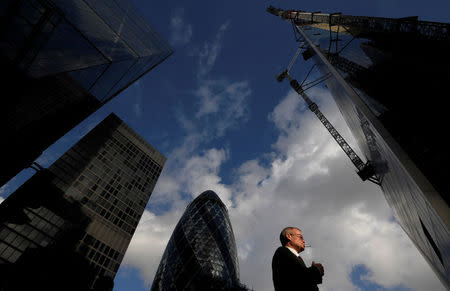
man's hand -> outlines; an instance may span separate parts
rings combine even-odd
[[[317,263],[316,264],[313,260],[312,265],[313,266],[314,266],[319,269],[320,272],[323,277],[324,274],[324,269],[322,265],[323,264]]]

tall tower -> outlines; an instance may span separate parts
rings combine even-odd
[[[0,143],[0,187],[23,169],[30,166],[43,151],[79,123],[171,55],[173,51],[168,44],[135,9],[128,0],[118,1],[56,0],[5,1],[0,7],[0,70],[2,77],[2,91],[9,93],[0,99],[0,128],[2,136]]]
[[[215,192],[209,190],[202,193],[187,206],[186,210],[175,228],[166,248],[155,276],[151,291],[176,290],[248,290],[239,283],[239,270],[236,245],[227,209]]]
[[[99,277],[105,276],[114,278],[164,165],[166,158],[156,150],[115,115],[111,114],[100,123],[47,169],[42,169],[0,205],[0,268],[10,273],[12,278],[22,280],[30,276],[45,286],[47,280],[53,284],[55,280],[63,278],[68,282],[84,282],[92,286]],[[75,265],[61,261],[62,257]],[[87,274],[78,274],[81,270]]]
[[[450,192],[447,165],[450,161],[450,153],[441,141],[445,130],[447,108],[442,94],[448,91],[448,82],[450,75],[447,65],[450,61],[450,24],[421,21],[416,17],[410,17],[397,19],[343,15],[339,13],[328,14],[319,12],[311,13],[299,10],[282,10],[270,6],[267,11],[293,24],[296,39],[306,45],[302,53],[305,60],[313,59],[363,153],[373,164],[380,181],[383,192],[399,223],[443,283],[448,289],[450,280]]]

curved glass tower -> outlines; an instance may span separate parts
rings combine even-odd
[[[166,248],[153,282],[152,291],[161,290],[246,290],[239,282],[239,271],[236,244],[227,209],[215,192],[209,190],[204,192],[191,202],[175,228]]]

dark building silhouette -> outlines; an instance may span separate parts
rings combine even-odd
[[[163,167],[166,159],[115,115],[111,114],[100,123],[47,169],[41,169],[23,185],[6,199],[0,206],[0,271],[4,270],[9,276],[2,276],[0,280],[0,289],[15,290],[40,289],[43,285],[45,290],[83,290],[82,286],[109,286],[112,282]]]
[[[174,290],[249,290],[239,282],[239,270],[236,245],[233,232],[226,207],[214,191],[209,190],[202,193],[189,204],[177,225],[168,243],[155,276],[151,290],[155,291]]]
[[[270,6],[268,11],[287,20],[293,25],[296,37],[307,44],[307,49],[302,53],[305,59],[312,58],[322,75],[327,77],[325,82],[366,158],[374,165],[385,196],[394,213],[397,220],[443,283],[448,289],[450,280],[450,192],[448,181],[450,154],[443,139],[448,111],[445,97],[448,91],[450,55],[450,24],[424,21],[419,21],[417,16],[397,19],[308,12],[293,10],[284,11]]]
[[[0,271],[2,275],[0,279],[0,290],[20,290],[41,289],[56,290],[64,285],[64,290],[80,290],[87,289],[92,276],[93,271],[88,262],[81,254],[73,252],[78,241],[83,237],[84,231],[91,221],[89,217],[81,211],[81,204],[74,200],[64,198],[61,190],[50,183],[55,177],[49,170],[42,170],[23,185],[12,195],[0,205]]]
[[[23,1],[2,1],[0,8],[0,70],[2,77],[2,89],[8,96],[0,99],[0,128],[3,136],[0,142],[0,160],[3,166],[0,170],[0,187],[23,169],[30,166],[43,151],[75,126],[172,54],[172,49],[155,31],[127,0],[101,0],[97,1],[83,0],[25,0]]]

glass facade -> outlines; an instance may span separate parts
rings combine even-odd
[[[419,32],[403,31],[398,29],[401,25],[397,22],[397,26],[387,26],[388,19],[381,19],[357,20],[358,26],[353,28],[349,20],[342,26],[311,21],[296,25],[297,33],[309,44],[308,53],[303,55],[306,59],[311,55],[322,75],[327,76],[325,82],[365,156],[374,164],[385,196],[395,215],[396,219],[428,262],[445,286],[449,286],[450,278],[449,187],[446,180],[448,175],[446,168],[450,152],[442,146],[441,139],[446,107],[443,106],[442,92],[446,92],[446,81],[450,80],[450,73],[442,66],[449,61],[448,50],[450,46],[449,37],[437,40],[431,35],[422,35],[419,27],[432,24],[416,22]],[[365,27],[360,23],[365,20],[367,25],[372,24],[372,27]],[[424,72],[430,71],[437,73],[424,76]],[[309,20],[314,19],[310,12],[301,14],[309,14]],[[325,17],[329,14],[322,14],[317,17]]]
[[[162,39],[132,5],[130,1],[118,0],[91,0],[15,1],[2,1],[0,8],[0,15],[9,21],[5,23],[5,34],[1,41],[0,53],[9,61],[20,68],[33,78],[39,78],[60,73],[66,73],[87,91],[101,102],[105,102],[171,54],[172,50],[166,41]]]
[[[30,164],[50,145],[84,119],[171,55],[173,51],[168,44],[148,23],[127,0],[27,0],[23,1],[7,0],[0,3],[0,15],[2,22],[0,37],[0,60],[2,76],[5,76],[5,92],[13,92],[14,98],[4,98],[0,103],[0,127],[7,137],[0,142],[0,153],[8,152],[4,157],[9,167],[0,171],[0,184],[4,183],[21,170]],[[14,159],[7,158],[14,155]]]
[[[20,262],[22,255],[31,249],[44,249],[61,245],[61,231],[65,229],[64,225],[78,222],[77,231],[65,231],[71,238],[71,247],[66,251],[80,255],[88,267],[88,280],[91,287],[100,276],[114,278],[163,167],[166,159],[115,115],[111,114],[47,169],[41,170],[23,186],[4,201],[1,205],[6,211],[0,229],[0,268],[8,268]],[[78,209],[79,216],[66,216],[74,209]],[[62,211],[64,205],[68,210]],[[86,222],[79,226],[80,221]]]
[[[247,290],[239,282],[239,270],[236,245],[233,232],[226,207],[214,191],[209,190],[202,193],[188,205],[185,212],[178,223],[168,243],[155,276],[151,290],[155,291],[172,290]]]

